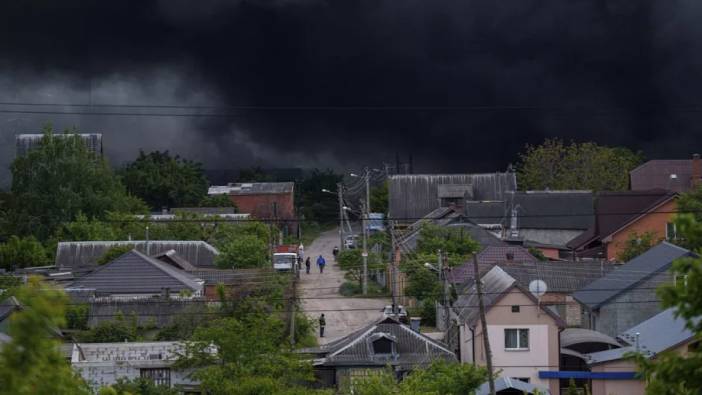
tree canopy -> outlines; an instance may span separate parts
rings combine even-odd
[[[76,135],[55,136],[48,126],[40,144],[25,155],[17,157],[11,166],[12,176],[12,206],[9,211],[14,235],[35,235],[41,242],[52,236],[61,223],[74,220],[80,212],[91,218],[104,219],[109,212],[142,212],[147,209],[140,200],[129,195],[124,187],[113,173],[104,158],[88,150],[82,140]]]
[[[6,243],[0,244],[0,268],[10,271],[20,268],[35,266],[44,266],[49,260],[46,251],[40,242],[31,236],[21,238],[16,236],[11,236]]]
[[[177,155],[172,157],[168,151],[161,152],[156,150],[147,154],[141,151],[136,160],[128,164],[120,173],[129,192],[143,199],[152,209],[159,210],[164,207],[168,208],[190,206],[198,206],[201,200],[206,197],[209,184],[200,163],[184,159]]]
[[[624,147],[611,147],[603,146],[590,142],[565,144],[561,139],[547,139],[540,145],[527,145],[524,151],[520,154],[518,166],[518,186],[524,190],[569,190],[574,189],[600,191],[622,191],[628,189],[629,179],[629,172],[641,163],[643,159],[642,153],[636,153]]]

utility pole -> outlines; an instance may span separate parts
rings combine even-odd
[[[342,250],[344,249],[343,228],[344,210],[343,206],[342,183],[337,183],[337,192],[339,204],[339,234],[340,242],[339,249]]]
[[[486,357],[486,362],[488,371],[489,391],[490,395],[496,395],[492,362],[492,357],[488,335],[484,303],[483,299],[481,278],[479,271],[479,267],[476,254],[473,254],[474,277],[479,303],[479,310],[482,330],[482,334]]]
[[[396,265],[398,260],[399,251],[399,247],[397,244],[394,232],[394,222],[389,225],[391,237],[391,245],[392,247],[390,259],[391,271],[391,283],[392,305],[392,310],[393,316],[397,317],[397,302],[396,297],[397,289],[396,291],[397,279],[397,269]]]
[[[290,343],[294,348],[295,342],[295,313],[296,291],[296,287],[299,276],[299,271],[297,267],[297,262],[293,262],[293,267],[292,293],[290,300]]]
[[[367,294],[367,279],[368,281],[367,264],[368,253],[367,246],[367,205],[363,201],[361,202],[362,208],[362,216],[363,238],[362,249],[363,270],[362,277],[362,294],[365,295]]]
[[[366,198],[366,204],[367,202],[366,211],[366,219],[369,219],[369,214],[371,210],[370,195],[370,170],[367,166],[365,169],[365,176]]]
[[[449,301],[447,277],[445,273],[445,269],[443,263],[443,256],[441,250],[438,250],[438,262],[439,276],[442,283],[443,293],[443,297],[445,328],[446,334],[448,337],[450,326],[450,312]]]

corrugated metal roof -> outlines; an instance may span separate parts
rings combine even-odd
[[[560,336],[561,342],[561,347],[567,347],[584,343],[602,343],[611,345],[617,347],[621,347],[621,344],[611,337],[605,334],[590,329],[580,328],[567,328],[562,331]]]
[[[524,394],[534,394],[536,393],[544,395],[551,395],[550,390],[546,387],[536,385],[513,378],[504,377],[500,377],[494,380],[495,390],[497,392],[511,389],[516,390]],[[489,383],[485,382],[476,391],[475,395],[490,395]]]
[[[97,260],[101,257],[111,248],[119,246],[130,246],[143,253],[147,253],[147,242],[143,240],[128,241],[128,240],[120,241],[98,241],[64,242],[58,243],[55,262],[56,267],[69,269],[76,272],[94,268]],[[148,242],[148,255],[156,255],[171,250],[176,251],[179,256],[198,267],[215,267],[214,260],[219,253],[216,248],[201,240],[183,241],[154,240]]]
[[[73,282],[68,288],[73,289],[85,289],[94,290],[96,294],[158,294],[167,287],[172,292],[176,293],[182,290],[189,290],[195,292],[202,292],[202,280],[156,259],[147,256],[133,249],[112,261],[100,267],[91,273]]]
[[[628,262],[620,266],[603,277],[593,282],[579,291],[573,294],[574,298],[593,309],[598,308],[614,297],[634,287],[640,282],[653,275],[662,271],[668,270],[674,260],[686,256],[696,256],[688,250],[664,241]]]
[[[412,222],[440,207],[439,190],[439,185],[471,185],[473,200],[502,200],[505,192],[516,190],[516,174],[509,172],[505,173],[471,174],[443,174],[421,175],[394,175],[389,177],[389,217],[394,220],[406,222]]]
[[[514,285],[516,280],[498,266],[495,266],[482,276],[482,288],[484,305],[487,310],[507,291]],[[460,321],[469,325],[473,325],[479,319],[479,301],[474,284],[468,292],[459,296],[455,304]]]
[[[11,296],[6,298],[0,302],[0,321],[2,321],[11,315],[12,313],[21,309],[21,306],[17,299],[13,296]]]
[[[589,364],[595,364],[624,358],[627,353],[637,351],[636,345],[638,332],[638,351],[650,358],[671,348],[690,340],[694,337],[694,333],[686,328],[684,319],[675,317],[674,309],[670,308],[631,328],[617,337],[622,341],[626,342],[628,346],[621,348],[586,354],[585,355]]]
[[[292,193],[294,189],[294,182],[266,182],[264,183],[234,183],[224,186],[211,186],[208,191],[209,195],[223,194],[238,195],[270,194],[275,194]]]

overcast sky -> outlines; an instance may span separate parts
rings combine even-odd
[[[139,150],[169,150],[205,163],[208,168],[320,166],[340,168],[394,161],[396,151],[405,158],[411,153],[419,170],[452,172],[504,170],[526,143],[537,143],[550,136],[628,146],[651,157],[685,157],[698,150],[702,115],[702,8],[699,1],[509,0],[502,1],[446,0],[163,0],[77,1],[24,0],[3,2],[0,6],[0,147],[0,165],[5,169],[14,156],[14,133],[38,131],[48,121],[58,129],[75,126],[84,132],[101,132],[110,161],[116,164],[135,158]],[[37,103],[94,105],[81,107],[41,106]]]

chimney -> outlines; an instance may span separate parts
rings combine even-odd
[[[506,257],[507,261],[513,261],[514,259],[514,252],[510,251],[509,250],[506,254]]]
[[[692,157],[692,163],[691,186],[696,188],[702,180],[702,161],[700,158],[700,154],[695,153]]]

